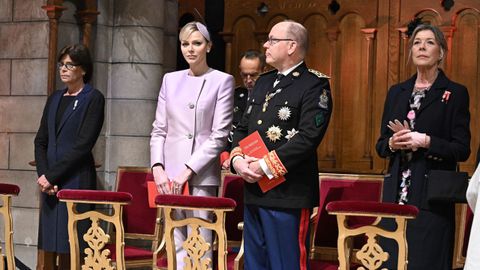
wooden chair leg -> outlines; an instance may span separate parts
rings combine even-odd
[[[339,215],[337,217],[337,221],[339,228],[339,233],[337,241],[338,248],[339,270],[348,270],[349,268],[349,246],[347,242],[347,238],[345,234],[345,230],[342,229],[345,225],[345,216]]]
[[[36,270],[48,270],[57,269],[56,262],[56,253],[52,252],[48,252],[41,249],[38,249],[37,254],[37,265]]]

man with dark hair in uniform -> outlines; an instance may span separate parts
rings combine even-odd
[[[256,50],[247,50],[242,56],[239,66],[240,71],[240,75],[242,79],[243,85],[236,88],[234,95],[234,106],[232,127],[225,150],[221,154],[221,159],[222,169],[228,170],[230,167],[230,162],[229,153],[231,150],[233,133],[241,118],[246,107],[248,97],[250,96],[253,88],[257,79],[262,72],[264,72],[266,66],[265,55]]]
[[[332,102],[328,77],[315,70],[309,70],[304,62],[308,41],[307,31],[303,25],[293,21],[284,21],[273,26],[265,43],[266,62],[277,69],[260,76],[249,99],[247,108],[233,136],[233,144],[234,148],[231,152],[231,170],[241,176],[245,181],[244,238],[245,270],[285,269],[292,270],[307,269],[309,218],[311,209],[319,204],[319,183],[317,163],[317,148],[326,132],[332,109]],[[259,132],[269,151],[264,157],[256,158],[247,156],[238,145],[239,141],[255,131]],[[270,179],[284,176],[286,181],[263,193],[257,182],[266,175]]]

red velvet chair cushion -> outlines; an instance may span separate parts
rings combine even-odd
[[[324,261],[318,260],[310,260],[310,269],[313,270],[338,270],[339,265],[338,264],[338,263]]]
[[[154,234],[157,215],[157,209],[149,207],[148,202],[147,181],[153,181],[153,176],[151,173],[131,171],[123,171],[119,170],[119,173],[117,187],[117,191],[124,192],[128,192],[132,194],[132,200],[130,204],[124,207],[123,214],[124,231],[127,233],[150,234]]]
[[[235,200],[237,206],[234,211],[227,213],[226,218],[226,229],[228,240],[235,241],[242,241],[242,231],[239,230],[237,226],[239,222],[243,221],[244,207],[244,193],[243,195],[244,187],[244,180],[239,176],[232,175],[228,175],[224,177],[223,188],[223,197],[228,198]]]
[[[401,205],[393,203],[372,202],[368,201],[335,201],[327,204],[326,208],[328,212],[339,212],[360,213],[358,214],[366,213],[374,215],[379,214],[386,214],[407,216],[411,217],[415,217],[418,213],[418,208],[412,205]]]
[[[317,219],[319,220],[316,229],[315,246],[336,248],[338,232],[336,217],[328,214],[326,210],[326,205],[332,201],[350,200],[371,201],[380,201],[382,192],[382,184],[381,180],[377,181],[371,180],[348,180],[332,178],[322,178],[320,185],[320,201]],[[374,220],[374,218],[362,217],[354,217],[349,220],[349,226],[356,227],[366,224],[371,224]],[[355,247],[361,247],[364,243],[363,239],[355,239]]]
[[[63,189],[56,194],[59,199],[71,200],[86,201],[91,201],[114,202],[122,202],[127,203],[132,200],[132,194],[125,192],[117,192],[97,190],[91,190],[69,189]]]
[[[0,194],[17,195],[19,194],[20,190],[19,186],[12,184],[0,183]]]
[[[166,256],[162,256],[157,259],[157,267],[162,268],[167,268],[168,266],[168,264]]]
[[[142,249],[137,247],[131,246],[125,246],[124,249],[124,255],[125,261],[138,260],[148,259],[152,259],[153,253],[151,250]],[[111,254],[111,258],[112,260],[116,260],[116,253],[115,244],[108,244],[107,243],[106,248],[110,250]]]
[[[217,209],[234,208],[236,205],[235,201],[229,198],[210,197],[198,196],[191,196],[173,195],[167,194],[169,195],[158,195],[155,200],[155,203],[158,205],[172,206],[197,207]]]

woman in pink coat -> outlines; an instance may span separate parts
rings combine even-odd
[[[208,67],[206,57],[212,46],[210,36],[205,26],[198,22],[190,22],[181,29],[179,36],[182,54],[189,65],[189,69],[164,74],[162,85],[159,94],[155,120],[153,126],[150,143],[151,151],[151,164],[155,182],[158,190],[162,194],[179,194],[183,185],[188,182],[191,196],[216,196],[220,180],[220,165],[218,161],[219,154],[225,146],[227,137],[231,126],[233,107],[234,78],[230,75]],[[187,230],[177,229],[174,234],[177,248],[177,269],[183,269],[183,258],[186,254],[181,247],[187,236]],[[203,235],[206,241],[211,242],[211,233]],[[193,215],[207,217],[205,213],[195,213]],[[182,213],[177,211],[178,215],[192,215],[191,213]]]

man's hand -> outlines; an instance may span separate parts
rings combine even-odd
[[[257,166],[259,166],[258,163],[258,159],[253,157],[245,156],[245,158],[237,158],[233,164],[233,166],[238,175],[239,175],[246,181],[250,183],[254,183],[258,181],[262,178],[262,175],[255,172],[250,168],[249,167],[252,162],[257,162]]]
[[[230,170],[230,160],[229,158],[225,160],[222,164],[222,169],[226,170]]]
[[[157,189],[160,194],[171,194],[171,190],[169,182],[168,177],[162,166],[154,166],[152,169],[153,174]]]

